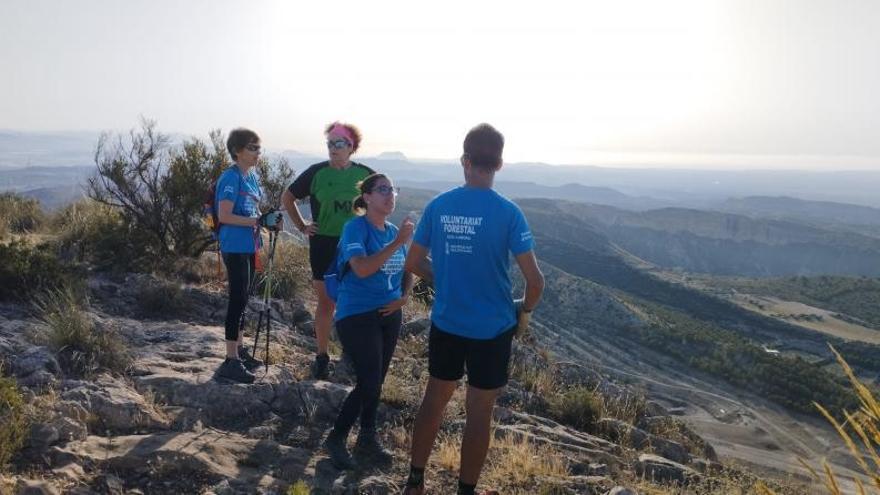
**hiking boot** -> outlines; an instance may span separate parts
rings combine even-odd
[[[311,367],[311,373],[313,378],[319,380],[326,380],[329,375],[329,356],[326,354],[320,354],[316,356],[316,357],[314,362]]]
[[[251,371],[255,370],[264,365],[264,361],[254,358],[249,351],[247,347],[242,345],[238,347],[239,358],[247,370]]]
[[[393,453],[384,447],[377,432],[373,429],[361,429],[358,436],[354,449],[356,454],[360,457],[364,457],[381,464],[387,464],[392,462],[393,458]]]
[[[323,444],[325,449],[329,455],[331,461],[336,468],[342,470],[354,469],[354,462],[346,447],[345,443],[347,435],[338,434],[331,430]]]
[[[255,379],[255,375],[249,372],[243,365],[242,361],[234,359],[227,358],[222,364],[218,370],[217,375],[218,377],[234,381],[240,383],[244,383],[248,384],[253,383]]]

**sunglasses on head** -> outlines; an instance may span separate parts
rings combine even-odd
[[[395,195],[395,196],[399,194],[399,188],[385,185],[380,185],[373,188],[370,192],[377,192],[385,196],[391,195],[391,194]]]
[[[261,146],[257,144],[247,144],[245,147],[246,150],[253,152],[260,153],[261,151]]]
[[[331,148],[340,149],[344,149],[352,145],[345,139],[339,138],[341,139],[327,140],[327,147],[333,149]]]

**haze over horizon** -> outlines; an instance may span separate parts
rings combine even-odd
[[[545,3],[527,8],[500,2],[451,2],[432,9],[404,2],[366,4],[342,1],[329,6],[293,5],[278,1],[127,2],[123,5],[94,0],[74,4],[12,0],[0,22],[0,59],[13,69],[0,79],[0,92],[14,97],[0,99],[0,129],[31,131],[128,130],[143,115],[157,120],[161,131],[204,137],[210,129],[249,126],[260,132],[266,147],[323,155],[322,125],[337,118],[353,122],[365,130],[364,157],[397,150],[412,158],[447,159],[457,155],[465,130],[483,120],[497,126],[507,137],[506,161],[626,167],[729,169],[880,170],[880,100],[875,93],[880,84],[880,4],[868,1],[739,2],[723,1],[623,2]]]

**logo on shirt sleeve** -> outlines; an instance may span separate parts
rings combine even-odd
[[[526,232],[521,232],[520,236],[521,238],[521,242],[524,242],[529,241],[533,239],[533,234],[529,231],[524,231]]]

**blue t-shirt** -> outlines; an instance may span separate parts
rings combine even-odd
[[[397,299],[402,298],[402,282],[407,249],[405,245],[397,249],[388,259],[377,272],[369,276],[361,278],[349,267],[339,285],[335,316],[336,321],[352,315],[376,310]],[[394,225],[386,221],[384,231],[377,228],[361,215],[350,220],[344,225],[337,250],[337,269],[341,271],[345,262],[356,256],[368,256],[373,255],[395,240],[399,229]]]
[[[215,207],[219,209],[220,201],[229,200],[234,202],[232,213],[236,215],[255,218],[260,216],[259,205],[263,193],[258,181],[256,173],[251,169],[247,175],[242,175],[238,166],[234,165],[222,173],[216,185],[215,196]],[[260,242],[257,227],[252,227],[221,224],[219,231],[219,239],[220,251],[224,253],[255,253]]]
[[[414,241],[430,251],[434,276],[435,297],[431,316],[434,324],[443,331],[465,337],[476,339],[491,339],[512,328],[516,321],[509,270],[509,252],[518,255],[533,250],[533,238],[522,211],[511,201],[491,189],[462,186],[439,195],[426,206],[414,236]]]

